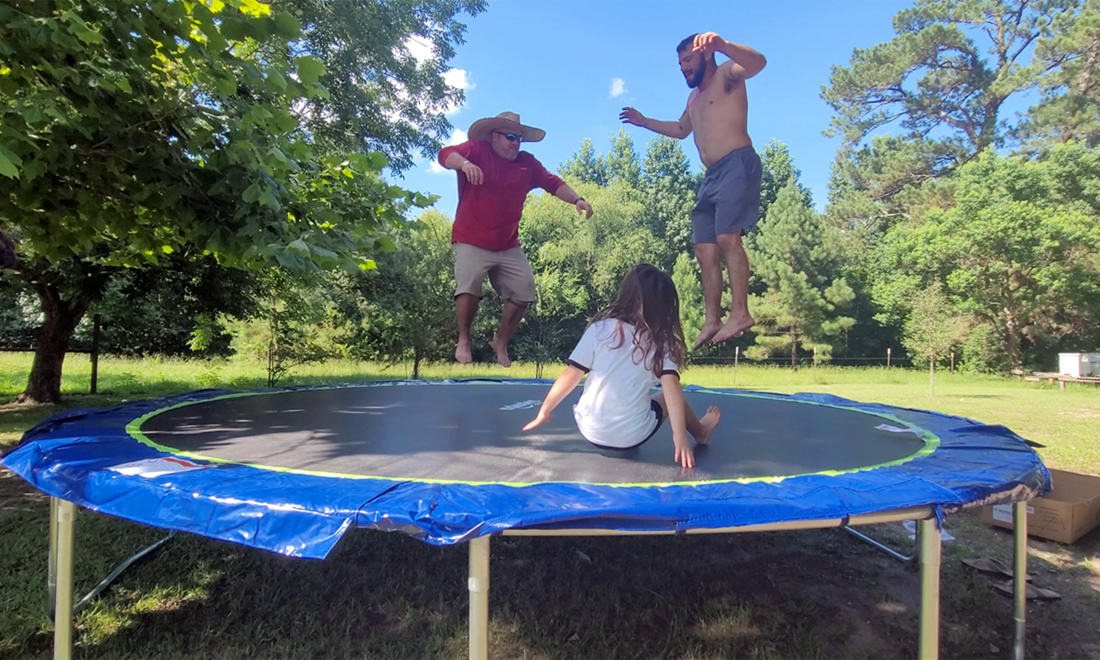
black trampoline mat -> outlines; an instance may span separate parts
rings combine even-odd
[[[882,424],[898,425],[896,421],[858,410],[735,393],[685,392],[686,401],[700,414],[711,404],[721,408],[722,419],[707,447],[696,447],[696,469],[684,472],[675,461],[668,421],[640,448],[624,451],[603,450],[583,440],[573,419],[572,408],[582,390],[578,387],[555,411],[550,422],[526,434],[520,429],[533,418],[550,386],[545,384],[444,384],[440,383],[307,389],[214,399],[168,409],[145,420],[139,429],[151,442],[196,456],[291,470],[403,479],[432,479],[469,482],[510,482],[658,483],[789,476],[830,471],[848,471],[903,459],[919,451],[925,443],[917,434],[875,429]]]

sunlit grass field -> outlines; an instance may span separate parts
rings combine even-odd
[[[915,658],[917,574],[836,530],[763,534],[648,538],[497,538],[492,543],[493,582],[490,603],[490,654],[500,658],[755,658],[760,659]],[[398,534],[359,532],[347,535],[326,561],[297,560],[182,533],[132,569],[76,617],[76,658],[453,658],[466,656],[466,551],[462,546],[436,548]],[[1005,426],[1043,446],[1037,450],[1050,467],[1100,474],[1100,387],[1069,384],[1067,388],[989,376],[937,373],[933,392],[927,373],[905,369],[816,367],[801,368],[692,366],[683,373],[684,384],[784,393],[824,392],[851,399],[933,410]],[[0,352],[0,452],[14,446],[25,429],[65,407],[97,407],[205,388],[248,389],[267,385],[264,365],[230,361],[102,358],[96,395],[89,394],[90,364],[83,354],[66,358],[62,406],[33,406],[10,403],[25,387],[32,356]],[[44,658],[50,656],[52,627],[46,611],[46,499],[11,474],[0,470],[0,658]],[[947,519],[959,541],[944,546],[942,657],[1006,657],[1012,638],[1011,602],[960,563],[960,557],[991,557],[1010,562],[1011,536],[981,523],[973,513]],[[1076,641],[1099,615],[1100,553],[1095,540],[1080,547],[1033,542],[1032,565],[1046,585],[1057,574],[1063,601],[1029,612],[1029,657],[1075,658]],[[163,535],[159,530],[80,511],[75,572],[79,597],[131,553]],[[328,362],[294,368],[279,385],[325,384],[409,378],[412,365]],[[512,366],[434,364],[422,368],[422,379],[535,378],[535,365]],[[882,525],[877,534],[904,546],[904,533]],[[544,365],[541,376],[554,379],[562,365]]]

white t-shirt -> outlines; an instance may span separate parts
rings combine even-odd
[[[651,408],[651,389],[660,383],[652,369],[652,350],[647,350],[640,363],[633,339],[635,331],[634,325],[614,319],[604,319],[589,325],[568,359],[568,363],[587,373],[582,395],[574,408],[574,415],[579,429],[584,437],[594,444],[622,448],[637,445],[655,430],[658,421]],[[678,373],[676,365],[666,356],[661,373]],[[624,341],[618,346],[617,326],[622,325]]]

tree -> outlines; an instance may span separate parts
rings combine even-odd
[[[448,83],[450,72],[446,65],[455,53],[455,46],[462,43],[465,26],[454,18],[459,12],[473,16],[485,10],[485,0],[416,0],[397,2],[350,0],[275,0],[273,5],[290,13],[303,26],[299,37],[289,45],[293,54],[315,56],[324,66],[319,80],[329,94],[304,99],[301,114],[305,128],[321,148],[339,153],[372,150],[386,155],[393,170],[402,171],[411,166],[416,155],[434,155],[452,128],[444,113],[464,100],[463,90]],[[422,56],[412,50],[427,51]]]
[[[697,336],[704,323],[704,308],[698,262],[695,258],[688,254],[682,252],[676,256],[675,263],[671,273],[671,277],[679,296],[680,308],[680,319],[685,338]]]
[[[580,148],[570,159],[559,166],[560,175],[579,183],[594,184],[598,186],[607,186],[610,178],[605,161],[596,154],[592,142],[589,138],[583,138]]]
[[[1100,0],[1087,0],[1079,16],[1064,13],[1054,17],[1052,38],[1041,41],[1035,49],[1036,66],[1052,72],[1041,81],[1042,101],[1030,109],[1028,119],[1017,127],[1016,134],[1025,139],[1030,149],[1038,149],[1050,143],[1079,142],[1091,148],[1100,146]]]
[[[876,287],[876,300],[886,308],[904,306],[907,292],[939,282],[956,307],[988,327],[1000,343],[1008,362],[1000,369],[1021,368],[1026,361],[1043,359],[1040,354],[1072,337],[1095,339],[1100,313],[1100,239],[1100,154],[1073,144],[1057,146],[1047,161],[1032,161],[1016,157],[1002,157],[986,152],[959,171],[954,208],[931,213],[923,224],[898,224],[885,238],[882,259],[885,268],[897,277],[883,278]]]
[[[641,167],[631,139],[624,129],[620,128],[618,133],[611,141],[611,149],[606,156],[606,166],[609,180],[618,180],[633,188],[637,189],[641,181]]]
[[[1003,146],[1011,135],[1001,115],[1007,101],[1039,85],[1048,87],[1061,77],[1064,59],[1033,57],[1033,51],[1043,52],[1053,35],[1077,22],[1082,0],[918,0],[914,7],[899,12],[894,19],[896,38],[868,49],[855,49],[848,67],[833,67],[829,83],[821,93],[836,113],[826,134],[844,137],[841,158],[850,159],[867,138],[882,140],[884,130],[899,129],[900,144],[871,143],[881,167],[862,175],[871,181],[863,187],[854,181],[847,197],[850,204],[853,192],[866,191],[864,215],[880,206],[887,215],[898,216],[899,205],[889,204],[895,195],[930,178],[937,178],[987,148]]]
[[[806,205],[804,197],[795,180],[791,180],[780,192],[760,225],[749,250],[750,263],[754,263],[754,277],[765,283],[764,293],[754,296],[751,306],[757,321],[755,343],[747,352],[750,357],[763,358],[784,350],[789,352],[792,367],[796,367],[800,349],[811,349],[819,359],[828,359],[837,343],[854,320],[840,313],[853,299],[852,290],[838,274],[841,253],[839,234],[830,228]]]
[[[968,329],[968,319],[958,314],[942,291],[938,282],[933,285],[916,291],[911,300],[911,308],[910,313],[904,324],[904,340],[907,351],[912,356],[927,358],[929,363],[930,396],[934,395],[935,367],[937,359],[947,354],[966,336]]]
[[[794,166],[793,159],[786,144],[773,138],[766,146],[761,156],[762,165],[761,188],[761,218],[765,215],[767,210],[777,197],[780,190],[793,180],[802,194],[806,205],[812,208],[813,204],[812,194],[810,190],[797,181],[802,173]]]
[[[412,359],[413,377],[418,379],[422,362],[447,358],[453,350],[455,335],[453,299],[455,287],[450,239],[451,229],[449,220],[437,210],[427,210],[416,221],[403,227],[398,235],[396,250],[379,256],[377,269],[356,274],[337,289],[338,310],[345,332],[342,341],[356,357],[394,362]]]
[[[690,217],[694,204],[694,198],[699,182],[690,172],[688,160],[681,147],[681,141],[658,135],[649,142],[643,167],[642,182],[642,197],[645,208],[644,222],[653,234],[664,242],[664,258],[657,265],[664,269],[671,269],[681,253],[693,252],[691,221]]]
[[[318,362],[339,355],[339,348],[332,340],[332,326],[326,323],[327,299],[316,295],[318,284],[316,277],[291,277],[288,272],[269,268],[258,279],[263,292],[256,297],[255,308],[251,314],[234,317],[224,315],[219,319],[218,328],[231,336],[230,346],[234,354],[248,359],[262,361],[266,367],[268,387],[274,387],[296,365]],[[206,348],[204,343],[211,335],[205,334],[195,342],[199,348]]]
[[[291,54],[301,34],[293,17],[254,0],[211,3],[114,3],[64,1],[0,6],[0,175],[8,180],[0,200],[0,217],[14,224],[22,275],[40,298],[44,319],[24,400],[58,401],[65,347],[89,305],[101,297],[111,272],[160,262],[164,255],[180,255],[189,260],[208,254],[224,266],[253,270],[275,267],[306,271],[328,268],[369,268],[380,231],[398,221],[408,205],[427,205],[426,197],[386,184],[379,175],[388,162],[382,154],[367,152],[343,157],[322,153],[299,124],[299,103],[329,94],[318,82],[324,68],[316,56]]]

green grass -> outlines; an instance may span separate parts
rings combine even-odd
[[[497,538],[492,541],[491,655],[504,658],[909,658],[916,655],[918,575],[838,530],[680,537],[567,538]],[[133,568],[76,619],[78,658],[351,658],[465,657],[466,650],[466,548],[430,546],[403,535],[361,531],[346,536],[326,561],[295,560],[182,533]],[[1049,466],[1100,474],[1100,453],[1096,449],[1100,387],[1058,386],[973,375],[939,374],[931,398],[927,374],[902,369],[832,368],[695,367],[684,372],[684,383],[775,392],[825,392],[852,399],[934,410],[1003,425],[1045,446],[1038,450]],[[12,446],[26,428],[65,406],[96,407],[201,388],[252,388],[266,384],[262,365],[188,360],[104,358],[100,363],[98,395],[87,395],[90,369],[85,355],[66,358],[63,406],[0,405],[0,450]],[[52,627],[45,611],[46,499],[9,472],[0,472],[0,657],[49,657]],[[958,560],[980,555],[1010,561],[1010,536],[965,513],[947,518],[957,541],[944,545],[942,657],[1007,657],[1012,639],[1011,602]],[[1100,532],[1071,547],[1032,540],[1032,569],[1040,583],[1058,589],[1064,600],[1029,608],[1029,657],[1078,658],[1100,654]],[[82,511],[78,519],[77,592],[86,592],[117,563],[161,535],[160,531]],[[284,384],[313,384],[407,378],[410,367],[331,362],[293,370]],[[423,378],[536,377],[535,366],[444,365],[426,366]],[[0,401],[12,399],[24,388],[31,356],[0,352]],[[874,532],[899,546],[907,542],[897,526],[879,526]],[[548,365],[542,375],[555,378],[561,366]]]

